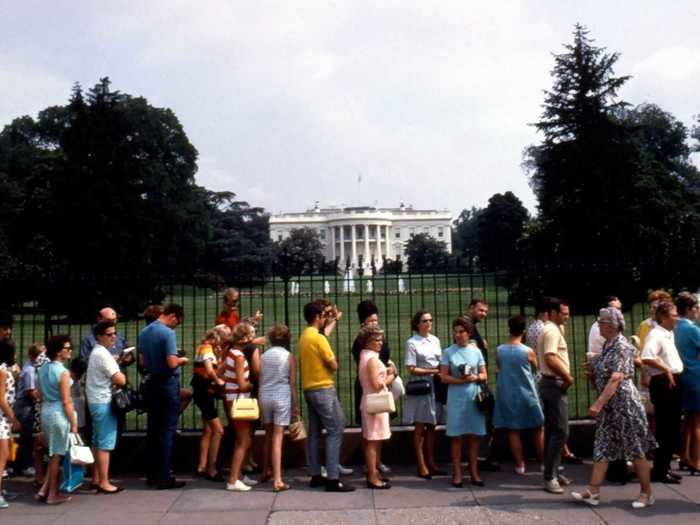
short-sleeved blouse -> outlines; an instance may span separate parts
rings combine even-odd
[[[429,334],[425,337],[415,334],[406,341],[405,363],[406,367],[413,367],[429,369],[434,369],[439,366],[442,352],[440,341],[436,336]],[[413,376],[412,380],[422,379],[426,381],[432,381],[432,376]]]

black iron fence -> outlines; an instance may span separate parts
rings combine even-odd
[[[532,297],[541,292],[554,293],[548,282],[561,283],[576,279],[587,287],[595,287],[598,282],[606,284],[595,293],[602,299],[603,294],[617,292],[609,283],[622,283],[634,278],[635,268],[597,268],[577,271],[550,268],[545,271],[523,270],[519,272],[477,272],[449,271],[427,274],[383,273],[350,277],[340,272],[328,274],[266,279],[253,285],[239,287],[241,316],[251,315],[260,310],[263,314],[262,331],[275,322],[285,322],[293,333],[292,351],[296,353],[296,339],[304,328],[303,305],[314,298],[323,297],[336,304],[344,314],[330,340],[340,365],[337,377],[338,392],[349,424],[355,424],[353,385],[357,372],[350,350],[359,327],[355,306],[363,299],[372,298],[380,309],[380,320],[390,347],[392,360],[398,364],[404,378],[404,344],[411,334],[410,320],[416,310],[428,309],[435,320],[433,331],[445,348],[451,344],[451,320],[465,312],[471,299],[480,297],[490,305],[488,318],[478,327],[489,343],[489,354],[493,356],[498,345],[508,340],[507,319],[518,312],[533,318]],[[25,298],[12,306],[15,317],[14,337],[22,358],[32,343],[44,341],[49,334],[70,333],[77,351],[80,340],[91,331],[91,319],[81,318],[61,307],[61,294],[84,293],[86,304],[96,304],[89,292],[93,285],[104,305],[117,303],[110,301],[111,294],[122,296],[132,281],[143,281],[130,276],[113,276],[96,281],[94,277],[82,282],[31,282],[32,290],[42,290],[42,299]],[[223,283],[199,278],[159,279],[157,284],[158,298],[162,303],[174,302],[185,306],[185,320],[177,329],[178,345],[190,358],[206,330],[212,326],[222,304]],[[584,418],[594,396],[582,370],[590,327],[595,319],[596,308],[589,304],[572,302],[572,315],[566,330],[576,382],[570,393],[570,411],[573,418]],[[629,333],[646,317],[646,306],[640,301],[642,286],[637,282],[636,293],[617,293],[623,297]],[[135,315],[125,315],[120,318],[118,329],[131,345],[135,345],[144,320]],[[191,406],[181,415],[180,428],[187,431],[202,428],[197,408]],[[145,416],[130,413],[127,430],[145,430]],[[192,371],[190,366],[183,369],[182,386],[188,389]],[[489,380],[495,386],[496,374],[495,358],[490,358]],[[127,370],[131,384],[138,384],[138,373],[134,365]],[[141,298],[141,307],[145,306],[149,300]]]

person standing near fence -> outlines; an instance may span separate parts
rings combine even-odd
[[[537,340],[543,329],[545,323],[548,319],[548,314],[546,310],[547,297],[540,297],[535,303],[535,318],[528,326],[524,339],[526,345],[530,348],[534,350],[537,348]]]
[[[681,477],[670,472],[670,465],[673,453],[680,442],[681,404],[679,379],[683,369],[683,364],[676,347],[673,330],[678,320],[677,308],[670,302],[662,301],[656,306],[655,317],[656,325],[646,337],[641,356],[650,376],[650,397],[655,409],[656,425],[655,433],[659,446],[655,453],[652,475],[652,481],[679,485]]]
[[[98,492],[104,494],[114,494],[122,491],[124,487],[119,487],[112,484],[109,478],[110,455],[116,446],[117,436],[117,418],[111,406],[112,386],[122,386],[126,384],[126,377],[121,371],[108,349],[117,335],[115,322],[109,321],[101,321],[96,324],[92,332],[97,342],[91,352],[87,367],[86,382],[86,392],[88,407],[92,422],[92,442],[95,453],[95,461],[93,465],[93,478],[92,483]]]
[[[119,364],[125,366],[133,362],[133,355],[122,353],[129,346],[125,337],[117,331],[113,342],[107,349]],[[84,337],[80,344],[79,357],[87,366],[90,354],[95,346],[98,344],[93,332]],[[118,314],[112,307],[105,307],[100,309],[97,316],[96,323],[105,322],[112,322],[116,325],[118,321]]]
[[[172,473],[173,445],[180,405],[180,367],[188,363],[188,358],[178,356],[175,328],[182,322],[185,313],[181,305],[169,304],[163,310],[158,319],[144,328],[139,336],[139,347],[141,363],[145,372],[149,377],[146,388],[145,397],[148,416],[147,423],[147,454],[148,462],[147,483],[159,490],[178,488],[182,487],[187,483],[175,479]]]
[[[1,473],[4,472],[9,455],[9,447],[12,432],[20,429],[20,423],[13,410],[12,406],[16,398],[15,380],[11,371],[11,367],[15,364],[15,346],[13,341],[7,337],[0,340],[0,509],[7,508],[8,504],[4,497],[1,486],[2,484]]]
[[[575,382],[570,370],[570,364],[567,343],[562,330],[570,315],[568,303],[556,298],[549,298],[545,306],[548,316],[537,342],[537,353],[538,361],[541,365],[542,376],[539,382],[539,392],[543,407],[545,434],[544,463],[544,487],[546,491],[556,494],[564,494],[561,485],[567,485],[571,482],[562,475],[557,475],[561,459],[561,453],[568,436],[568,405],[567,390]]]
[[[308,455],[312,477],[310,483],[311,487],[325,486],[327,492],[346,492],[355,491],[354,487],[344,484],[340,479],[339,461],[345,422],[345,417],[336,390],[333,375],[338,369],[338,364],[327,338],[320,331],[331,321],[324,316],[328,302],[324,300],[317,300],[304,305],[304,315],[307,325],[299,340],[299,350],[304,396],[307,403],[309,420]],[[327,471],[327,480],[321,476],[320,446],[321,431],[324,427],[326,431],[325,464]]]
[[[475,343],[481,352],[486,366],[488,369],[488,341],[479,332],[477,325],[482,322],[487,318],[489,307],[485,300],[479,298],[475,298],[470,301],[466,316],[471,321],[473,328],[473,332],[470,337]],[[486,413],[486,430],[487,434],[486,439],[488,450],[488,457],[484,460],[480,462],[479,468],[484,471],[500,471],[500,466],[497,460],[497,453],[494,440],[493,413]]]
[[[35,403],[39,398],[39,387],[37,381],[37,364],[39,356],[45,351],[44,345],[34,344],[28,350],[27,359],[22,368],[18,383],[15,411],[21,424],[19,447],[15,464],[15,471],[30,476],[36,473],[32,464],[32,453],[34,445],[33,435],[35,423]]]

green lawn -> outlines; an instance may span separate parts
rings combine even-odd
[[[241,303],[242,316],[260,310],[264,313],[263,326],[267,327],[274,322],[284,322],[286,311],[293,334],[292,352],[296,352],[296,338],[304,327],[302,306],[312,298],[324,296],[339,306],[345,314],[331,338],[331,344],[339,360],[338,389],[349,423],[354,422],[352,388],[355,377],[355,369],[350,350],[359,325],[355,311],[358,302],[368,297],[373,298],[379,307],[382,325],[388,339],[394,361],[403,364],[404,342],[411,335],[410,320],[415,311],[422,308],[430,310],[435,320],[434,331],[446,348],[451,342],[451,321],[465,310],[472,296],[484,298],[490,305],[489,317],[479,329],[489,342],[490,354],[494,356],[496,347],[507,340],[507,319],[520,311],[518,305],[509,305],[507,289],[497,286],[492,275],[405,275],[400,277],[403,281],[403,292],[399,291],[400,285],[398,276],[380,276],[374,281],[372,293],[368,293],[366,281],[356,280],[355,293],[345,293],[343,279],[305,278],[299,281],[300,294],[290,297],[285,307],[284,282],[276,280],[255,288],[242,290]],[[179,346],[191,357],[197,344],[207,329],[212,325],[221,304],[220,293],[208,289],[175,285],[170,287],[166,302],[178,302],[185,307],[185,321],[177,330]],[[585,357],[587,332],[594,319],[592,312],[574,312],[567,326],[567,338],[577,381],[569,394],[571,418],[585,417],[592,395],[584,379],[581,366]],[[44,315],[23,314],[16,319],[14,337],[23,353],[33,341],[43,340],[45,323]],[[70,333],[77,351],[80,339],[91,330],[89,325],[67,325],[59,323],[60,315],[51,316],[52,333]],[[136,344],[138,333],[143,328],[143,321],[132,320],[119,323],[119,329],[131,344]],[[201,424],[198,411],[191,405],[181,417],[181,428],[186,429],[199,428]],[[636,305],[631,311],[626,311],[629,333],[646,315],[644,305]],[[130,413],[129,430],[145,429],[145,417]],[[183,386],[188,386],[192,367],[186,367],[183,374]],[[495,362],[491,358],[490,383],[495,384]],[[136,369],[132,366],[129,371],[131,383],[136,383]],[[330,293],[324,294],[327,280]],[[533,309],[527,308],[526,313],[531,317]]]

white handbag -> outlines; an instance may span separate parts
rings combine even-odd
[[[402,379],[397,375],[389,386],[392,395],[395,401],[397,401],[405,395],[405,388]]]
[[[80,465],[89,465],[94,463],[94,458],[91,449],[83,443],[82,439],[78,433],[70,433],[69,438],[69,455],[71,464]]]
[[[366,410],[368,414],[392,413],[396,411],[394,397],[391,392],[387,391],[380,393],[366,395]]]

